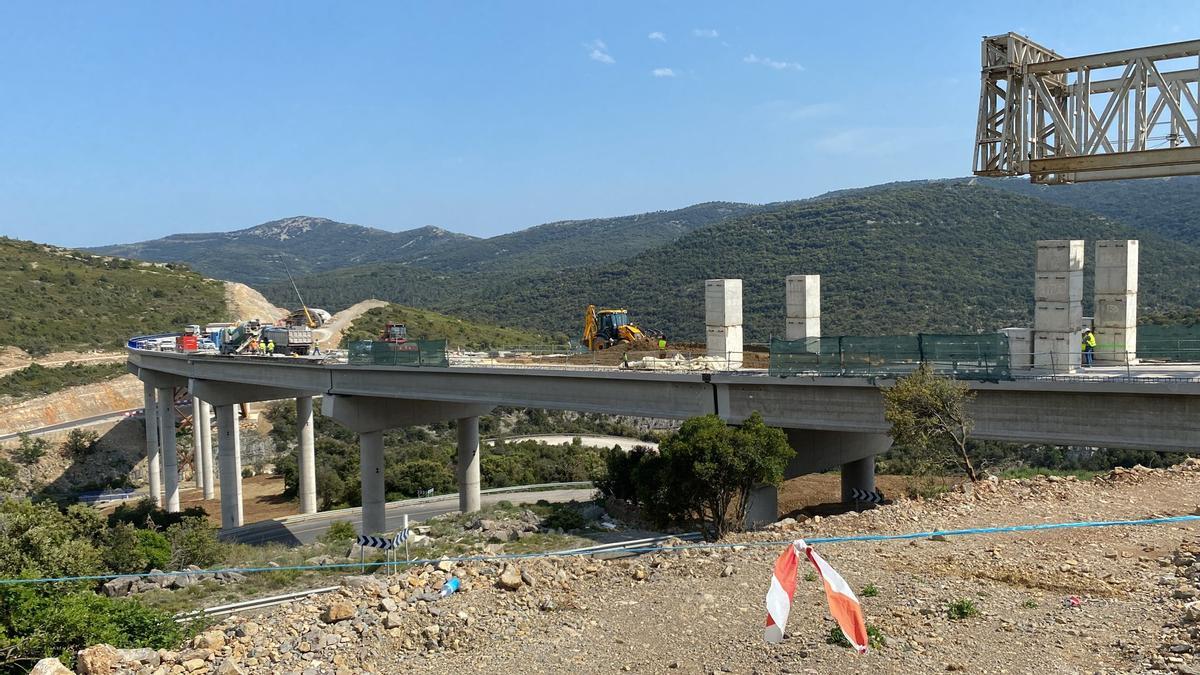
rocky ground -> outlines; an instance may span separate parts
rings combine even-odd
[[[521,673],[606,672],[761,673],[893,672],[1086,673],[1145,672],[1200,673],[1200,525],[1194,522],[1138,527],[1083,528],[900,541],[817,544],[817,548],[859,593],[869,622],[884,641],[864,657],[828,642],[832,627],[818,580],[799,581],[786,640],[777,646],[762,643],[763,601],[773,560],[787,540],[841,535],[1193,514],[1200,500],[1200,460],[1168,470],[1119,470],[1090,482],[1053,478],[987,482],[928,501],[904,501],[871,511],[780,523],[768,530],[736,537],[729,548],[670,552],[629,560],[546,559],[460,565],[447,561],[391,577],[356,577],[335,593],[220,622],[182,651],[122,653],[100,647],[80,658],[80,672],[197,673],[517,672]],[[462,588],[441,599],[438,590],[453,576]]]

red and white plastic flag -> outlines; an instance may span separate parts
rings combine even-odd
[[[859,653],[866,653],[868,649],[868,640],[865,621],[859,601],[848,584],[814,549],[802,540],[797,540],[776,559],[770,588],[766,597],[767,614],[764,638],[769,644],[782,641],[795,587],[800,555],[804,554],[815,568],[824,585],[830,611],[846,638]]]

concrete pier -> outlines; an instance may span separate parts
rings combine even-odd
[[[1136,362],[1139,240],[1100,240],[1095,243],[1095,278],[1094,291],[1095,335],[1097,340],[1096,359],[1098,363],[1123,365]]]
[[[480,511],[480,468],[479,445],[479,416],[457,419],[457,442],[458,456],[457,479],[459,494],[459,507],[461,512],[466,513]]]
[[[847,503],[856,501],[852,495],[852,490],[856,489],[869,492],[875,491],[875,455],[843,464],[841,468],[841,501]]]
[[[201,427],[204,422],[202,417],[203,411],[203,405],[199,398],[192,397],[192,462],[195,486],[202,491],[204,487],[203,462],[203,452],[202,448],[203,438]]]
[[[710,279],[705,282],[706,351],[708,356],[723,359],[730,370],[741,368],[743,361],[744,343],[742,301],[742,279]]]
[[[296,398],[297,413],[298,447],[299,496],[302,514],[317,513],[315,469],[315,454],[313,408],[313,400],[311,396],[305,396]]]
[[[215,498],[215,474],[213,464],[213,454],[211,420],[212,406],[206,401],[201,401],[201,423],[200,427],[201,437],[201,470],[204,484],[203,489],[204,499],[209,500]]]
[[[243,514],[240,451],[240,434],[235,406],[230,404],[216,406],[216,414],[218,431],[221,495],[221,523],[223,528],[239,527],[243,525]]]
[[[785,280],[785,339],[796,340],[821,337],[820,321],[820,275],[788,275]]]
[[[367,431],[360,433],[360,462],[362,517],[362,534],[380,534],[386,530],[384,463],[383,431]]]
[[[156,506],[162,507],[162,497],[160,443],[158,428],[158,418],[155,387],[149,382],[144,382],[144,414],[149,492]]]
[[[166,511],[174,513],[180,511],[179,479],[178,460],[176,443],[174,397],[174,387],[157,387],[157,404],[159,435],[161,445],[165,495],[164,499]]]

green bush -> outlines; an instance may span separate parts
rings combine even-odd
[[[868,646],[873,649],[878,649],[886,646],[886,638],[880,629],[872,625],[867,625],[866,627],[868,638]],[[850,648],[852,645],[838,626],[831,628],[825,642],[829,644]]]
[[[45,439],[32,437],[27,433],[21,433],[19,436],[19,446],[14,455],[15,459],[19,462],[26,465],[32,465],[37,463],[45,454],[48,447],[48,443]]]
[[[947,612],[948,617],[952,620],[961,620],[974,617],[979,615],[979,610],[972,599],[966,598],[961,598],[952,602],[948,605]]]
[[[207,512],[201,507],[191,507],[180,512],[169,512],[164,509],[157,507],[152,499],[146,497],[132,504],[126,503],[119,504],[107,520],[110,526],[120,522],[128,523],[137,528],[144,528],[165,529],[172,525],[177,524],[188,518],[203,518],[207,516]]]
[[[95,431],[80,429],[74,429],[70,431],[66,440],[62,446],[62,451],[65,456],[71,458],[83,458],[90,454],[95,448],[99,441],[99,436]]]
[[[119,648],[131,647],[174,648],[182,641],[183,631],[170,614],[148,608],[133,600],[111,599],[89,591],[77,591],[64,594],[56,592],[42,592],[29,587],[0,588],[0,619],[5,629],[0,636],[0,653],[6,657],[0,664],[0,671],[8,673],[24,673],[32,662],[45,657],[57,657],[66,664],[73,664],[75,651],[93,644],[106,643]]]
[[[874,597],[878,596],[879,592],[878,588],[873,584],[869,584],[861,590],[860,595],[863,597]]]
[[[220,562],[224,556],[226,546],[218,541],[216,529],[204,517],[185,517],[183,521],[170,526],[166,531],[166,538],[169,542],[171,553],[170,566],[177,570],[190,565],[196,565],[205,568]]]
[[[542,526],[548,529],[559,529],[564,531],[577,530],[585,527],[587,522],[574,504],[553,503],[542,507],[535,507],[535,511],[542,515]]]
[[[355,538],[357,533],[353,524],[348,521],[336,521],[330,525],[322,537],[322,540],[328,547],[335,548],[349,545]]]
[[[385,471],[385,482],[390,490],[406,497],[414,497],[428,489],[432,488],[435,494],[449,492],[454,489],[454,475],[450,468],[432,460],[419,459],[398,465],[389,466]]]

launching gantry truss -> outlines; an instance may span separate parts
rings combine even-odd
[[[981,94],[973,173],[984,176],[1009,176],[1029,174],[1032,182],[1047,184],[1194,174],[1200,174],[1200,90],[1200,40],[1183,42],[1068,58],[1013,33],[982,39]]]

